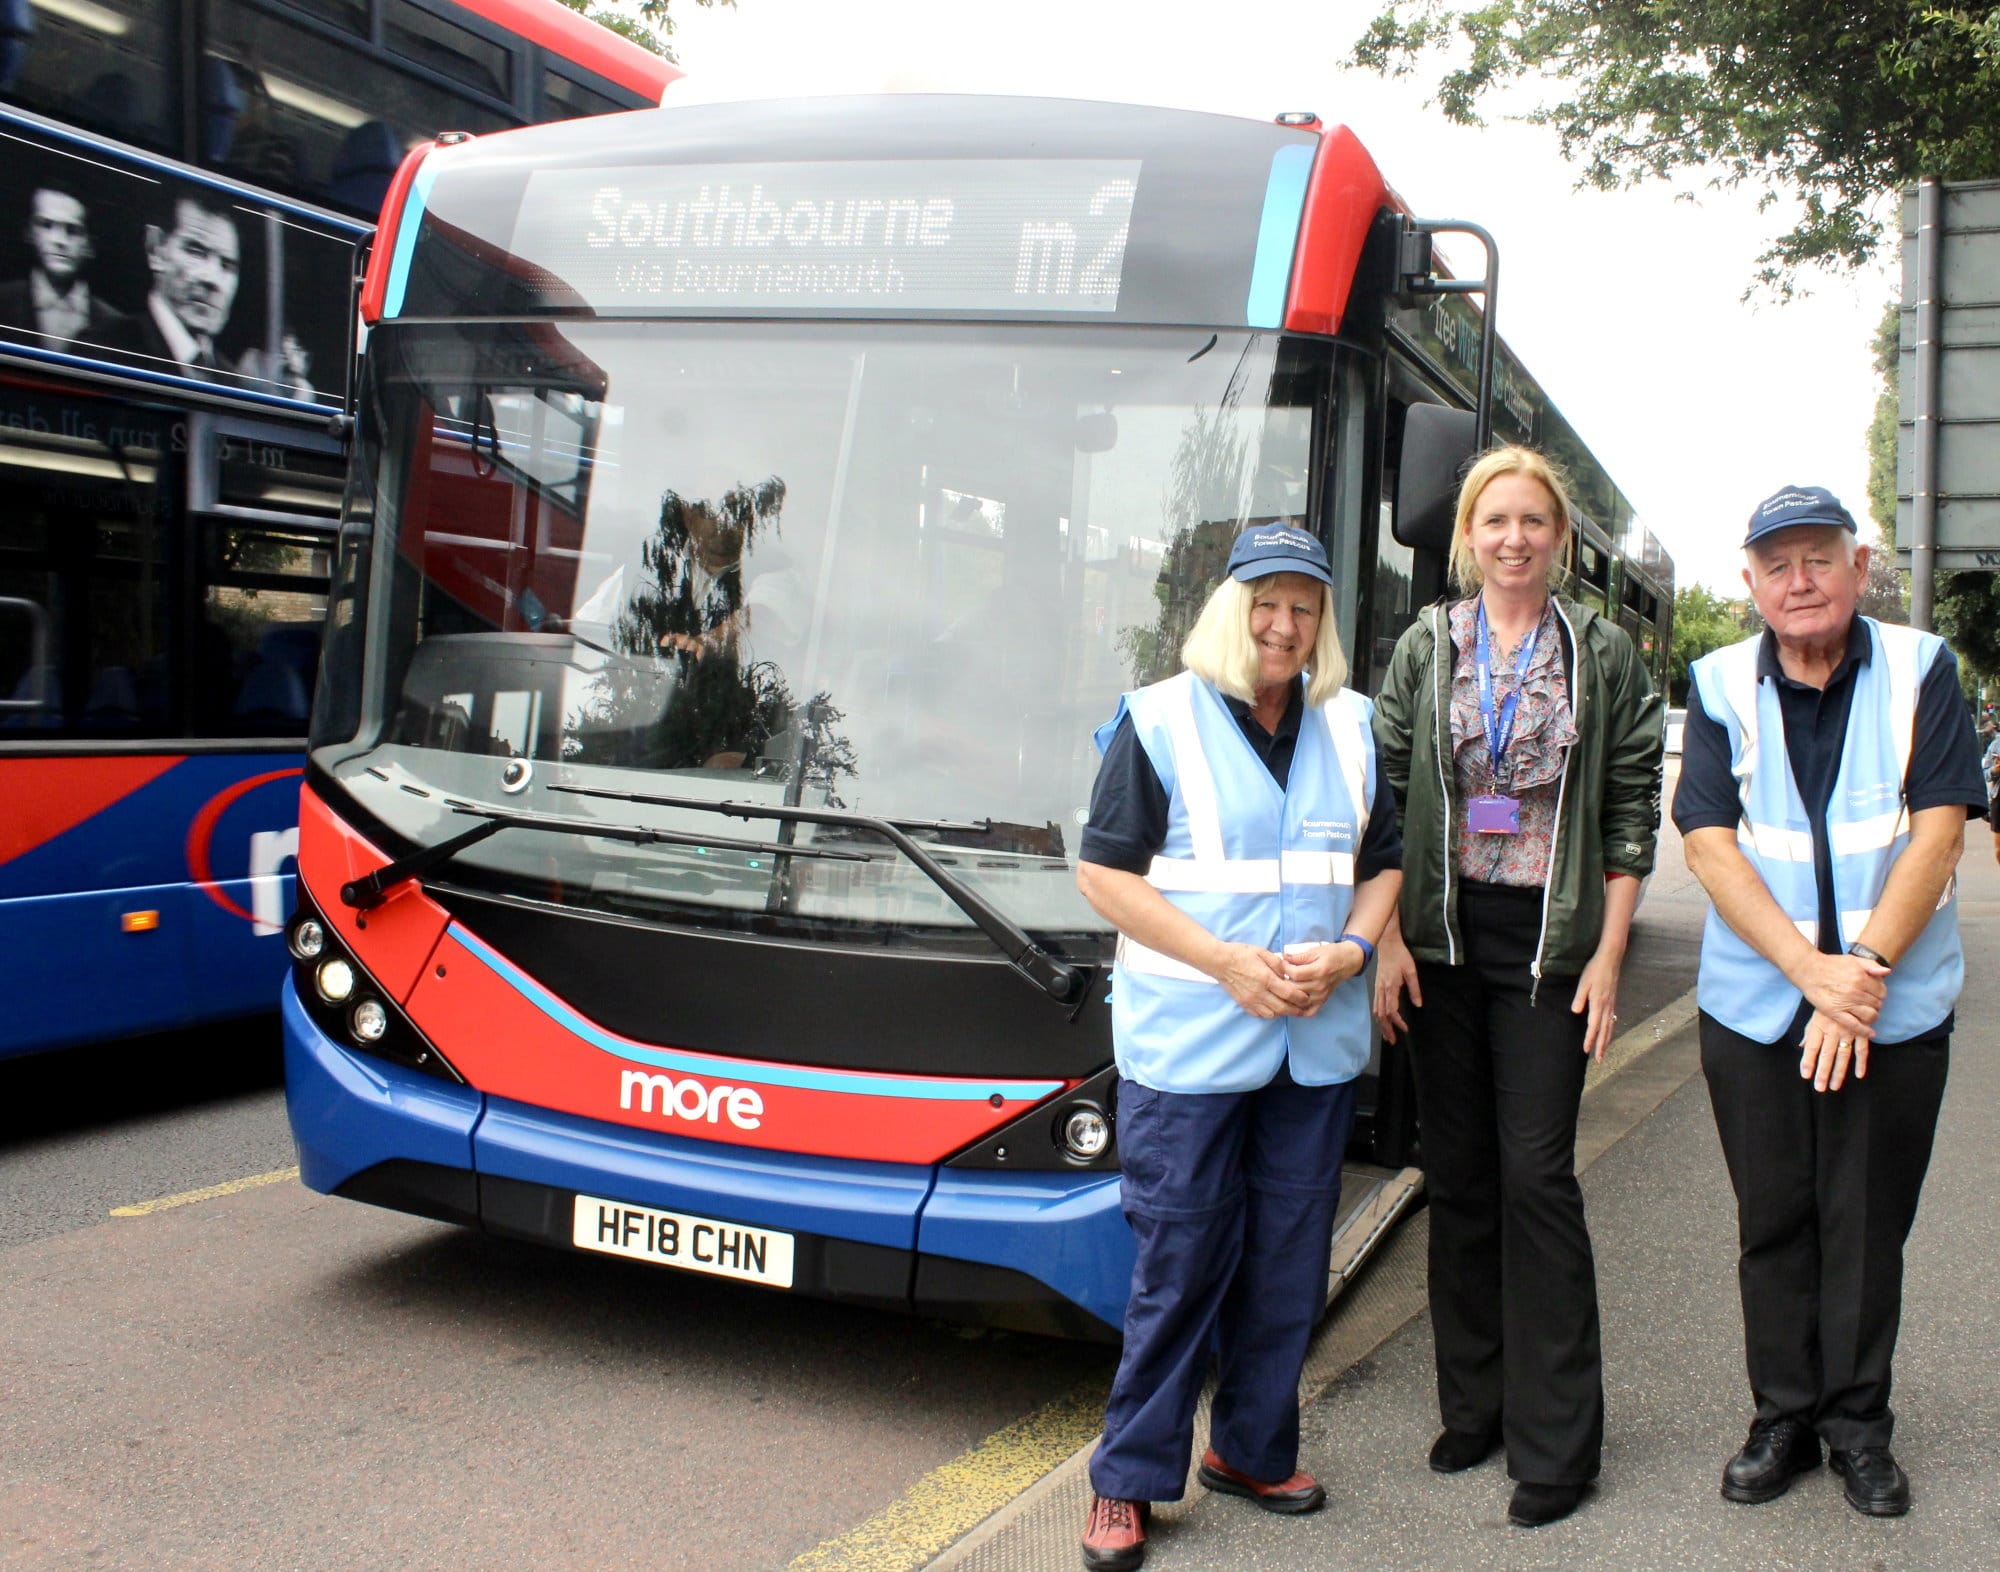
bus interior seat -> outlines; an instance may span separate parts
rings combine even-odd
[[[297,671],[310,689],[316,671],[321,645],[321,629],[319,623],[275,622],[264,629],[259,638],[257,653],[258,661],[280,661]]]
[[[236,130],[247,102],[234,63],[219,56],[205,55],[201,61],[200,84],[202,150],[205,162],[220,163],[229,157]]]
[[[140,717],[137,683],[130,669],[122,666],[103,667],[94,675],[83,713],[84,724],[95,727],[136,725]]]
[[[392,127],[381,119],[372,119],[350,129],[335,155],[330,178],[322,193],[329,203],[374,215],[378,213],[403,156],[403,144]]]
[[[295,669],[281,662],[260,661],[248,674],[238,692],[232,708],[232,717],[259,732],[274,730],[296,733],[303,732],[309,711],[309,694],[307,685]]]
[[[26,63],[36,27],[31,0],[0,0],[0,92],[10,92],[17,86],[21,72]]]
[[[302,734],[309,715],[319,636],[317,628],[295,624],[282,624],[266,628],[260,636],[256,661],[244,679],[232,707],[232,717],[258,730]]]
[[[0,711],[0,728],[11,730],[46,730],[60,726],[60,686],[57,668],[51,663],[28,667],[22,674],[9,695],[10,707]],[[27,705],[35,708],[14,708],[13,705]]]

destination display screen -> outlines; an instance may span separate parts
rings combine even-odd
[[[416,174],[383,295],[384,318],[458,320],[554,316],[854,318],[1276,327],[1283,316],[1307,183],[1321,139],[1313,130],[1180,110],[970,95],[891,95],[684,106],[512,131],[435,150]]]
[[[1142,177],[1142,160],[1006,158],[637,165],[535,171],[528,179],[509,250],[522,261],[560,280],[596,310],[856,310],[987,314],[1114,313],[1118,308],[1129,228]]]

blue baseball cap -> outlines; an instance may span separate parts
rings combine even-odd
[[[1291,572],[1313,577],[1331,588],[1333,581],[1326,552],[1317,539],[1305,531],[1275,520],[1246,527],[1233,542],[1227,566],[1230,577],[1246,583],[1273,574]]]
[[[1838,526],[1858,535],[1856,522],[1834,493],[1824,487],[1795,486],[1782,489],[1759,505],[1752,513],[1744,543],[1745,547],[1779,530],[1800,525]]]

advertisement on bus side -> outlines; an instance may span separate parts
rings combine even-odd
[[[346,345],[358,233],[229,187],[182,174],[173,166],[64,137],[7,116],[0,125],[0,346],[19,346],[45,359],[115,365],[146,379],[338,409],[345,402],[349,370]]]

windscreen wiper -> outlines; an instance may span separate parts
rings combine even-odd
[[[446,806],[456,813],[484,821],[461,834],[397,858],[369,874],[342,885],[339,896],[346,906],[365,911],[381,904],[391,889],[408,879],[418,878],[451,861],[462,851],[504,829],[513,828],[588,836],[640,845],[660,844],[683,845],[768,855],[774,850],[770,842],[705,836],[689,832],[610,824],[551,815],[496,810],[458,799],[446,799]],[[869,853],[828,848],[789,849],[788,855],[855,862],[872,861]]]
[[[544,789],[642,805],[689,809],[740,818],[843,826],[878,835],[894,846],[991,939],[1009,963],[1062,1006],[1079,1005],[1096,968],[1071,966],[1043,949],[1024,929],[942,866],[908,832],[913,829],[980,831],[990,829],[990,822],[970,823],[882,818],[850,811],[651,794],[555,783]],[[757,843],[781,856],[807,856],[822,849],[792,846],[773,848],[767,843]]]

